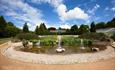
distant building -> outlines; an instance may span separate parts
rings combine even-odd
[[[54,28],[55,27],[52,27],[48,28],[49,31],[53,33],[58,32],[58,29]],[[65,29],[61,28],[60,31],[61,33],[66,32],[67,29]]]

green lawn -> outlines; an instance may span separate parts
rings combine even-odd
[[[12,38],[0,38],[0,44],[2,44],[10,40]]]

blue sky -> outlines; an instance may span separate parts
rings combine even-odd
[[[17,27],[22,28],[23,24],[26,22],[27,22],[30,30],[34,30],[37,25],[41,25],[39,24],[44,22],[48,28],[53,26],[57,28],[59,27],[66,28],[70,28],[72,25],[77,24],[79,27],[82,24],[88,24],[88,25],[93,21],[98,22],[102,22],[100,21],[106,22],[110,20],[115,17],[115,0],[0,0],[0,15],[3,15],[7,21],[10,21],[14,23]]]

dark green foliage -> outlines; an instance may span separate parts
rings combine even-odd
[[[80,38],[70,37],[64,37],[62,40],[62,46],[75,46],[78,47],[76,46],[80,47],[81,45],[81,39]],[[83,39],[83,44],[86,48],[86,46],[91,46],[92,45],[92,41],[88,39]]]
[[[115,19],[114,17],[111,21],[107,22],[106,26],[110,28],[111,27],[115,27]]]
[[[90,26],[90,32],[96,32],[96,27],[94,22],[92,22]]]
[[[4,29],[5,28],[7,24],[3,16],[0,16],[0,29]]]
[[[8,22],[7,25],[8,26],[14,26],[15,28],[15,26],[12,22]]]
[[[63,35],[72,35],[72,33],[70,29],[67,29],[66,32],[60,34]]]
[[[115,42],[115,35],[114,33],[111,37]]]
[[[15,26],[12,22],[9,22],[7,23],[3,16],[0,16],[0,37],[13,37],[20,32],[20,29]]]
[[[99,29],[106,28],[106,24],[104,22],[100,22],[96,24],[96,29]]]
[[[38,26],[36,26],[35,33],[36,34],[40,33],[39,32]]]
[[[83,39],[83,42],[84,46],[91,46],[92,45],[92,41],[88,39]]]
[[[12,36],[13,37],[17,35],[20,31],[20,29],[15,27],[16,26],[12,26],[8,25],[7,24],[6,31],[5,37],[11,37]]]
[[[28,33],[21,33],[19,34],[15,37],[21,40],[25,39],[25,40],[38,39],[38,36],[36,34]]]
[[[47,35],[48,33],[48,31],[44,23],[41,23],[38,29],[37,34],[42,35]]]
[[[108,23],[102,22],[100,22],[96,24],[96,29],[100,29],[107,28],[111,28],[115,27],[115,18],[111,19],[113,20],[106,22]]]
[[[79,29],[79,34],[89,33],[89,26],[87,25],[81,25]]]
[[[23,32],[28,33],[29,31],[27,23],[25,23],[23,27]]]
[[[5,29],[7,24],[3,16],[0,16],[0,37],[5,37],[6,29]]]
[[[45,37],[41,39],[40,40],[40,45],[43,46],[52,46],[50,47],[56,46],[56,42],[57,38],[54,36],[47,36],[49,37]]]
[[[42,40],[40,43],[41,46],[52,46],[53,47],[56,43],[57,42],[50,39],[46,39],[48,40]]]
[[[86,33],[79,36],[81,38],[94,40],[101,40],[99,41],[105,40],[105,42],[108,37],[104,34],[102,33]]]
[[[71,32],[71,34],[76,35],[78,34],[78,26],[77,25],[73,25],[70,30]]]

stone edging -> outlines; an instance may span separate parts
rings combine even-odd
[[[5,56],[9,58],[18,60],[26,62],[38,63],[43,64],[71,64],[78,63],[91,62],[95,62],[99,60],[108,59],[114,57],[115,57],[115,53],[113,48],[108,46],[106,50],[94,53],[77,54],[63,55],[54,55],[40,54],[30,53],[13,50],[15,49],[13,48],[17,46],[9,46],[11,47],[7,46],[9,47],[6,46],[5,48],[1,49],[1,53]]]

